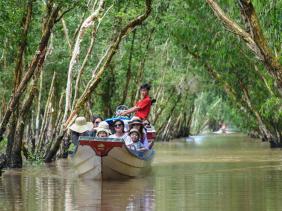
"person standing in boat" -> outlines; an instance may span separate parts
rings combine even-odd
[[[126,116],[124,115],[130,114],[135,112],[135,116],[140,118],[141,120],[145,120],[148,118],[150,111],[152,103],[152,101],[149,95],[149,91],[151,87],[149,84],[145,83],[146,84],[141,85],[140,90],[141,99],[136,103],[134,107],[131,108],[120,113],[121,116]]]

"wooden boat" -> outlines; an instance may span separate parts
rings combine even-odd
[[[73,163],[76,174],[80,177],[88,179],[115,179],[130,178],[145,175],[150,169],[151,163],[155,153],[152,149],[144,153],[131,150],[127,148],[122,139],[108,138],[99,138],[93,137],[83,136],[79,138],[79,145],[76,153],[73,158]],[[148,133],[149,137],[154,135]]]

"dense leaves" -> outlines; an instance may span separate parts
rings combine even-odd
[[[125,37],[91,97],[79,114],[90,118],[93,113],[108,117],[114,114],[115,107],[122,103],[132,107],[138,98],[138,88],[144,81],[152,84],[151,96],[158,101],[152,108],[150,119],[155,125],[162,140],[201,132],[205,130],[217,130],[220,123],[225,122],[245,132],[257,132],[262,138],[271,133],[270,139],[281,142],[282,112],[282,101],[273,76],[271,76],[264,65],[250,50],[242,40],[228,30],[216,17],[206,1],[176,0],[166,2],[154,0],[151,15],[142,25]],[[42,72],[42,87],[39,79],[35,83],[40,93],[33,101],[25,127],[25,140],[30,148],[38,113],[40,126],[43,121],[44,111],[54,71],[57,74],[54,87],[54,96],[51,100],[51,113],[48,122],[51,134],[59,121],[65,98],[60,98],[65,94],[67,74],[74,46],[81,24],[95,9],[94,0],[86,1],[34,1],[33,3],[32,17],[27,38],[27,45],[24,51],[23,73],[27,70],[39,44],[43,31],[43,23],[49,10],[47,3],[53,2],[60,7],[59,17],[53,29],[48,44],[48,50]],[[91,38],[95,36],[94,47],[90,54],[79,84],[78,95],[84,91],[87,83],[93,76],[93,71],[107,49],[114,36],[125,24],[144,11],[144,1],[119,1],[113,0],[105,3],[102,17],[84,32],[80,45],[80,53],[75,63],[72,83],[75,87],[75,82],[91,42]],[[1,115],[4,114],[13,89],[14,70],[23,28],[23,23],[28,1],[0,1],[0,57]],[[268,44],[281,64],[281,11],[282,1],[252,1]],[[218,2],[231,19],[247,30],[237,2],[227,0]],[[46,135],[46,148],[55,137]],[[21,98],[21,104],[28,96],[29,87]]]

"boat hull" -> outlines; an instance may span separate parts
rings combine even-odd
[[[82,138],[76,152],[73,158],[73,163],[76,174],[80,177],[88,179],[122,179],[143,176],[150,170],[152,160],[154,155],[154,151],[150,150],[144,154],[140,157],[132,151],[126,148],[126,146],[120,140],[116,141],[111,140],[110,142],[106,140],[103,141],[99,140],[88,140],[84,143]]]

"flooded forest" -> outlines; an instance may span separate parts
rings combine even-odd
[[[114,116],[116,107],[120,105],[133,106],[139,97],[139,86],[145,82],[151,84],[150,96],[157,101],[151,108],[149,120],[156,127],[158,144],[163,143],[175,138],[186,137],[207,131],[211,132],[219,130],[223,123],[252,137],[257,138],[273,147],[282,147],[282,66],[281,61],[282,0],[262,0],[214,1],[174,0],[170,1],[148,0],[121,1],[117,0],[38,0],[6,1],[0,0],[0,7],[0,101],[0,168],[22,168],[26,162],[38,163],[42,162],[49,163],[63,156],[70,137],[68,129],[77,116],[83,116],[90,122],[93,115],[99,115],[105,118]]]

